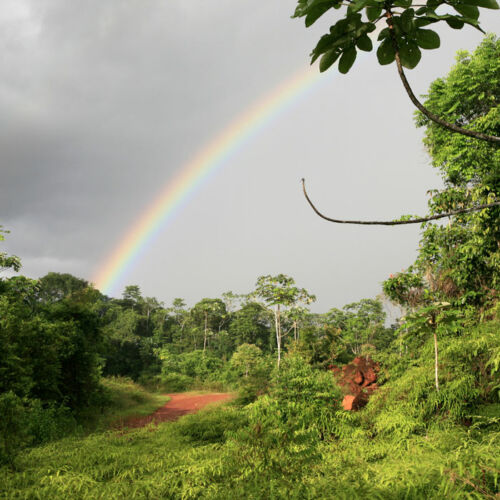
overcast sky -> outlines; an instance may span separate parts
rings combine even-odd
[[[295,1],[205,0],[0,0],[0,224],[11,231],[1,250],[21,256],[24,274],[36,278],[50,271],[65,272],[90,280],[129,228],[180,169],[235,118],[309,64],[308,54],[329,25],[322,23],[306,30],[302,20],[291,20]],[[339,218],[393,218],[403,214],[425,214],[428,189],[441,186],[421,143],[422,131],[413,127],[413,109],[397,76],[395,65],[380,67],[373,52],[359,59],[346,77],[331,69],[324,82],[296,102],[245,145],[192,198],[162,232],[113,293],[118,296],[125,284],[139,284],[144,294],[170,303],[174,297],[184,297],[190,305],[204,297],[216,297],[226,291],[249,293],[259,275],[286,273],[319,298],[313,310],[322,311],[380,293],[382,280],[412,263],[419,241],[419,226],[388,228],[331,225],[315,216],[302,198],[299,180],[305,176],[311,195],[321,210]],[[447,73],[458,49],[472,49],[482,40],[479,32],[471,29],[442,31],[442,49],[424,52],[422,63],[408,75],[417,94],[424,94],[432,80]],[[492,10],[482,19],[485,30],[498,32],[498,14]]]

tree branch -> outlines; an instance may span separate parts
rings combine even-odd
[[[399,50],[393,28],[392,23],[392,12],[387,10],[386,15],[393,46],[395,53],[395,58],[400,78],[409,97],[412,102],[425,116],[439,125],[453,132],[459,133],[463,135],[471,137],[496,144],[500,144],[500,137],[486,134],[472,130],[463,128],[448,122],[431,112],[421,104],[414,94],[405,75],[400,58]]]
[[[454,215],[476,211],[495,206],[500,206],[500,200],[498,200],[488,204],[483,204],[468,208],[455,210],[449,212],[427,217],[414,218],[409,220],[377,221],[368,221],[346,220],[336,219],[325,216],[317,209],[309,197],[305,185],[305,179],[301,178],[304,196],[311,207],[318,216],[330,222],[342,224],[369,225],[383,225],[390,226],[412,224],[427,222],[427,221],[436,220]]]
[[[398,72],[408,95],[413,104],[426,116],[431,120],[443,127],[454,132],[471,137],[496,144],[500,144],[500,137],[486,134],[476,131],[460,127],[452,123],[447,122],[431,112],[420,103],[414,94],[406,78],[404,71],[402,67],[398,50],[395,51],[395,56]]]

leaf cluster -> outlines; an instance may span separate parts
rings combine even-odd
[[[424,5],[412,0],[299,0],[293,18],[304,17],[306,27],[313,25],[319,18],[333,10],[342,10],[342,17],[330,26],[329,32],[321,37],[311,54],[311,65],[320,57],[320,71],[326,71],[339,59],[338,69],[342,73],[347,73],[355,62],[358,50],[369,52],[373,50],[373,42],[369,34],[376,30],[378,22],[385,19],[388,26],[380,31],[378,38],[377,57],[380,64],[384,65],[392,63],[395,59],[395,51],[399,50],[402,65],[412,70],[421,60],[421,49],[427,50],[439,48],[440,44],[439,34],[427,27],[436,23],[444,23],[454,29],[462,29],[466,24],[480,30],[479,22],[480,8],[499,9],[497,0],[427,0]]]

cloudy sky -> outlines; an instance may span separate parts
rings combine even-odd
[[[0,0],[0,224],[11,231],[1,250],[21,256],[25,275],[38,278],[49,271],[68,272],[91,281],[123,236],[185,164],[241,114],[308,66],[308,53],[328,26],[324,23],[305,30],[302,20],[290,20],[294,1],[207,0]],[[398,79],[395,66],[380,67],[373,52],[360,58],[346,77],[331,69],[314,88],[292,103],[232,156],[196,193],[166,226],[112,292],[118,296],[125,284],[139,284],[144,294],[169,302],[175,297],[184,297],[190,305],[203,297],[216,297],[225,291],[250,292],[260,274],[286,273],[319,298],[314,308],[319,311],[378,294],[382,280],[412,263],[419,240],[419,227],[398,228],[342,226],[327,223],[312,213],[301,195],[299,178],[306,177],[311,196],[325,213],[342,218],[393,218],[403,214],[425,214],[428,189],[441,186],[421,143],[422,131],[414,129],[412,107]],[[473,49],[481,40],[479,31],[442,31],[442,49],[425,53],[421,64],[408,74],[417,94],[423,94],[432,80],[446,73],[458,49]],[[485,14],[482,26],[489,31],[498,31],[498,17],[494,11]]]

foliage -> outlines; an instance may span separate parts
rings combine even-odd
[[[395,46],[399,48],[402,65],[412,70],[421,60],[421,49],[429,50],[439,48],[441,39],[436,32],[424,27],[437,23],[445,23],[453,29],[461,29],[466,24],[479,29],[479,8],[499,9],[497,0],[470,0],[459,2],[447,2],[443,0],[432,0],[425,5],[417,4],[411,0],[346,0],[299,0],[293,17],[304,17],[307,28],[332,9],[339,10],[344,6],[348,7],[342,17],[330,27],[329,33],[322,36],[311,54],[311,64],[320,57],[320,70],[325,71],[339,58],[339,71],[346,74],[354,63],[359,49],[368,52],[373,50],[372,40],[368,35],[374,31],[378,22],[385,19],[389,25],[378,34],[377,58],[381,65],[391,64],[395,58]],[[440,6],[451,6],[455,10],[442,12]]]
[[[344,345],[349,352],[355,355],[360,355],[364,345],[369,344],[377,348],[384,348],[389,344],[392,339],[392,331],[384,327],[386,315],[383,309],[382,303],[377,299],[363,299],[356,303],[347,304],[342,310],[333,308],[325,315],[329,325],[338,330]]]
[[[296,308],[301,304],[307,305],[315,301],[316,297],[302,288],[295,287],[295,280],[292,278],[283,274],[279,274],[275,276],[269,275],[261,276],[257,279],[255,295],[260,298],[269,306],[274,308],[274,325],[278,358],[277,359],[277,365],[279,369],[281,358],[281,353],[284,339],[288,334],[290,330],[284,332],[282,321],[282,313],[288,310]],[[293,327],[297,328],[296,321]],[[297,338],[297,333],[294,337]]]
[[[494,207],[480,211],[454,216],[447,226],[426,224],[416,265],[432,288],[451,298],[461,298],[468,303],[479,304],[491,298],[492,292],[499,290],[500,251],[498,245],[500,238],[500,207]],[[426,127],[425,144],[431,156],[433,166],[439,170],[446,187],[444,191],[431,191],[430,209],[432,213],[460,208],[473,203],[488,203],[500,196],[500,149],[486,142],[473,140],[457,134],[453,134],[429,121],[422,114],[417,114],[417,125]],[[431,84],[425,104],[430,110],[443,116],[449,121],[491,134],[500,134],[500,40],[491,35],[486,37],[473,54],[462,51],[457,58],[457,63],[445,78],[440,78]]]
[[[235,407],[222,407],[205,409],[195,414],[187,415],[180,420],[176,426],[176,430],[180,435],[188,438],[191,442],[199,444],[216,443],[221,443],[226,441],[227,435],[247,425],[247,419],[245,414]]]
[[[86,427],[92,429],[106,429],[111,426],[128,418],[138,416],[143,416],[151,414],[168,400],[167,396],[156,393],[152,394],[143,387],[127,377],[109,377],[102,380],[104,392],[103,399],[103,404],[100,410],[99,414],[86,423]]]
[[[353,414],[339,409],[339,395],[328,372],[315,370],[296,354],[285,356],[280,372],[275,372],[271,392],[246,408],[220,407],[185,417],[176,422],[130,432],[94,434],[84,438],[70,438],[23,452],[17,459],[18,471],[0,470],[0,495],[18,498],[121,498],[138,497],[161,498],[255,498],[308,499],[321,498],[357,499],[370,498],[390,499],[407,498],[494,498],[499,492],[500,467],[498,451],[500,444],[498,377],[500,365],[499,324],[497,320],[469,328],[466,335],[451,334],[442,340],[442,364],[446,372],[439,395],[433,390],[432,374],[426,376],[427,356],[433,345],[423,344],[418,359],[409,355],[386,362],[389,371],[386,384],[372,398],[365,409]]]
[[[22,400],[11,390],[0,395],[0,414],[2,417],[0,420],[0,465],[5,464],[12,464],[14,458],[22,447],[26,445],[29,441],[29,436],[25,425],[26,415]]]
[[[9,256],[4,252],[0,252],[0,271],[8,269],[12,269],[15,271],[19,271],[21,267],[21,262],[18,256]],[[5,230],[0,224],[0,241],[4,241],[4,235],[10,231]]]
[[[241,344],[234,353],[230,361],[231,367],[237,371],[239,375],[248,378],[251,373],[252,375],[254,370],[262,359],[262,351],[257,346],[250,344]]]

